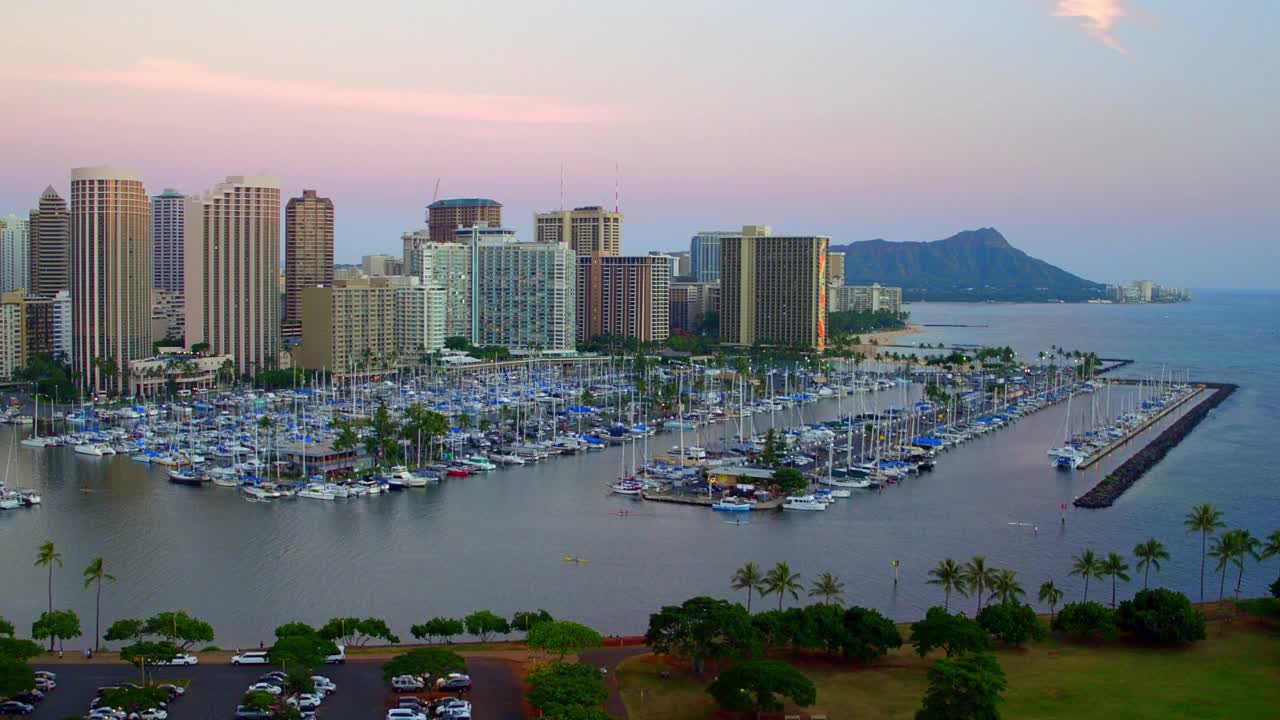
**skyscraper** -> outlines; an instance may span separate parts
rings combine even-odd
[[[455,240],[455,231],[460,227],[469,227],[482,223],[496,228],[502,225],[502,204],[491,199],[483,198],[439,199],[428,206],[427,222],[430,233],[431,240],[437,242],[450,242]]]
[[[672,258],[664,255],[630,256],[605,256],[597,253],[587,257],[578,256],[576,326],[578,342],[584,343],[600,336],[629,337],[645,342],[667,340],[670,330],[670,295]]]
[[[330,287],[334,281],[334,207],[331,199],[319,197],[315,190],[304,190],[301,197],[290,198],[286,207],[285,274],[285,300],[284,331],[286,336],[297,337],[301,331],[301,289],[307,287]]]
[[[473,241],[472,305],[473,311],[473,344],[480,346],[497,345],[518,352],[540,352],[566,353],[575,350],[575,290],[577,257],[568,246],[560,244],[518,242],[502,238],[483,238]]]
[[[721,264],[720,259],[722,238],[734,236],[738,233],[728,231],[705,231],[695,234],[692,238],[690,244],[690,269],[693,282],[701,283],[716,282],[720,281]]]
[[[58,291],[70,290],[70,242],[69,219],[67,202],[49,185],[38,200],[38,208],[29,214],[29,277],[31,293],[46,296],[54,296]]]
[[[830,252],[828,255],[828,284],[833,287],[844,286],[846,277],[845,268],[846,253],[842,252]]]
[[[621,255],[623,213],[609,211],[600,206],[584,206],[569,211],[561,210],[535,214],[535,241],[539,243],[566,243],[581,257],[598,253],[608,256]]]
[[[153,276],[153,287],[172,293],[182,294],[184,276],[183,256],[184,252],[184,214],[185,196],[173,189],[167,188],[160,194],[152,198]]]
[[[729,345],[748,346],[760,344],[813,349],[819,351],[825,349],[827,310],[827,279],[826,270],[829,238],[824,236],[774,236],[768,226],[746,226],[740,235],[721,238],[721,275],[720,332],[722,342]]]
[[[135,172],[107,166],[73,168],[71,177],[70,258],[73,339],[72,362],[83,387],[91,390],[126,389],[129,361],[149,357],[151,350],[152,219],[150,202],[141,179]],[[54,248],[52,243],[42,248],[38,274],[49,270],[54,261],[44,250]],[[45,234],[45,196],[41,198],[40,239],[42,245],[50,240]],[[49,275],[50,284],[57,281]]]
[[[30,288],[30,254],[29,219],[11,215],[0,219],[0,292],[9,292]]]
[[[279,180],[268,177],[232,176],[200,197],[187,197],[184,264],[185,338],[188,347],[205,341],[211,353],[232,356],[238,372],[250,374],[275,365],[280,348],[279,295],[280,200]]]

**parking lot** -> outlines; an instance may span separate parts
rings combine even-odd
[[[198,665],[193,667],[159,667],[153,676],[159,682],[184,679],[189,682],[186,694],[168,707],[169,719],[174,720],[231,720],[239,701],[248,686],[273,666]],[[139,670],[129,665],[60,663],[34,666],[57,674],[57,687],[38,707],[32,718],[58,720],[86,713],[99,687],[141,681]],[[314,674],[329,677],[337,686],[337,692],[328,697],[317,713],[320,718],[335,720],[381,720],[385,715],[385,703],[389,693],[378,662],[350,661],[343,665],[321,666]],[[524,720],[522,691],[511,663],[489,658],[469,658],[468,667],[474,689],[467,699],[473,703],[473,718],[489,720]]]

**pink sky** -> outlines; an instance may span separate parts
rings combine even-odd
[[[138,168],[153,193],[169,186],[196,193],[229,174],[266,173],[282,177],[288,194],[313,186],[338,204],[338,259],[399,250],[399,232],[418,226],[437,177],[444,196],[487,196],[505,202],[508,224],[527,234],[532,211],[557,206],[560,166],[565,165],[567,204],[613,204],[615,165],[620,165],[627,252],[679,248],[695,230],[764,222],[787,230],[829,233],[837,243],[874,237],[904,240],[934,239],[968,227],[994,225],[1026,251],[1103,282],[1149,275],[1173,284],[1275,287],[1275,273],[1227,261],[1243,251],[1280,264],[1277,210],[1280,110],[1263,68],[1278,64],[1266,27],[1274,27],[1280,11],[1268,4],[1206,4],[1189,0],[1144,4],[1122,0],[1019,0],[1015,2],[810,2],[789,7],[743,2],[656,2],[627,7],[578,2],[454,4],[413,2],[156,4],[127,1],[68,9],[32,3],[8,7],[0,67],[9,107],[0,116],[0,214],[25,211],[48,182],[65,191],[69,167],[108,162]]]

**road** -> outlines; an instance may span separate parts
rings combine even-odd
[[[168,707],[170,720],[230,720],[245,689],[261,675],[274,668],[267,666],[200,665],[193,667],[158,668],[154,676],[157,682],[179,679],[189,680],[187,693]],[[58,686],[31,716],[39,720],[58,720],[86,713],[98,687],[140,681],[140,671],[128,665],[59,663],[34,667],[56,672]],[[339,690],[329,697],[317,714],[324,720],[378,720],[383,717],[388,692],[378,662],[352,661],[340,666],[324,666],[315,673],[330,678]],[[469,658],[468,665],[475,689],[469,698],[476,718],[486,720],[524,720],[523,693],[510,661],[487,658]]]
[[[581,655],[580,661],[598,668],[602,667],[608,669],[608,674],[606,682],[609,692],[609,697],[605,705],[605,711],[617,718],[627,718],[627,713],[618,688],[616,669],[619,664],[628,658],[651,652],[650,648],[642,646],[603,648],[586,652]]]

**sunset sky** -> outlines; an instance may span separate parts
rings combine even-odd
[[[336,202],[339,262],[375,252],[400,253],[399,233],[420,226],[438,177],[442,197],[490,196],[504,203],[507,224],[528,236],[533,210],[558,207],[560,167],[564,167],[566,205],[614,204],[615,166],[620,168],[625,253],[686,248],[692,232],[760,223],[791,232],[829,233],[837,244],[861,239],[932,240],[969,227],[995,226],[1021,249],[1092,279],[1111,283],[1141,277],[1196,287],[1280,288],[1280,44],[1280,2],[1243,0],[920,0],[753,2],[437,2],[433,0],[175,3],[113,2],[5,3],[0,73],[5,102],[0,117],[0,215],[28,210],[47,183],[65,193],[73,166],[108,163],[137,168],[153,195],[167,186],[197,193],[230,174],[276,174],[289,196],[313,187]]]

